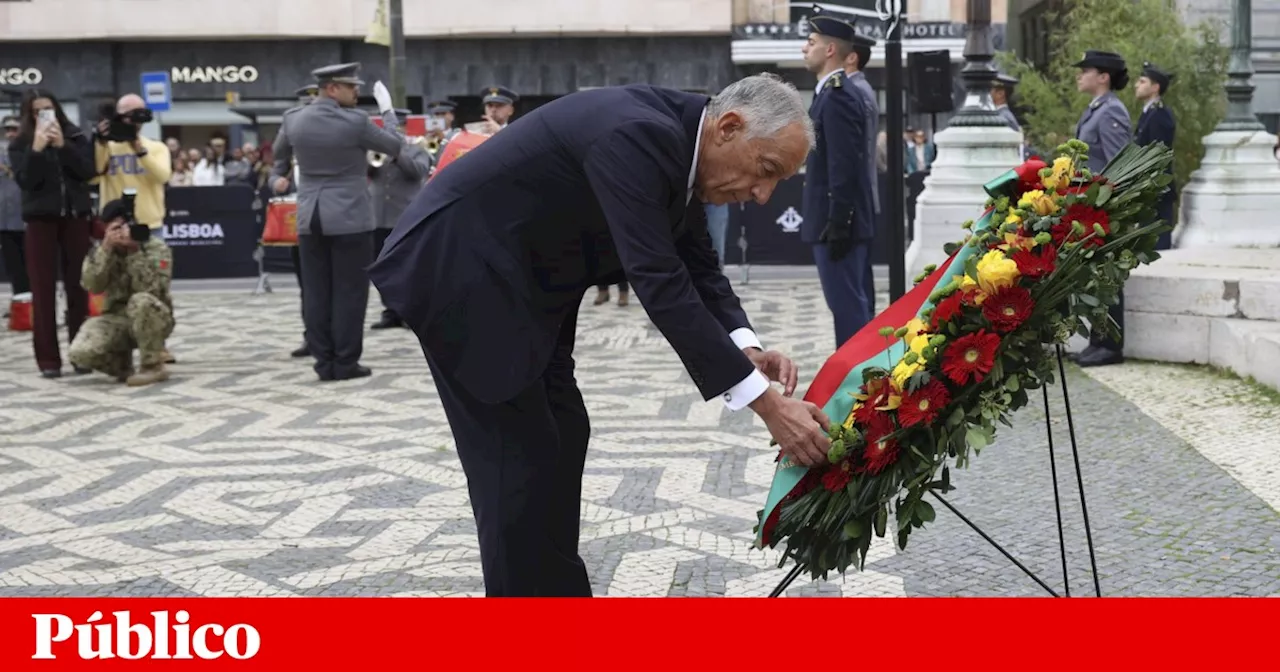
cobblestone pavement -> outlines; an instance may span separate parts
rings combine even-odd
[[[320,385],[305,362],[287,357],[300,338],[297,294],[179,293],[179,321],[169,345],[179,359],[170,382],[131,390],[97,375],[43,380],[36,374],[27,334],[0,334],[0,595],[470,595],[482,591],[476,545],[463,477],[422,355],[411,332],[367,332],[366,360],[373,378]],[[1215,374],[1180,367],[1128,364],[1085,375],[1069,368],[1068,378],[1102,592],[1109,595],[1268,595],[1280,593],[1280,425],[1276,405]],[[728,413],[719,401],[702,402],[673,353],[637,306],[624,307],[583,307],[577,353],[594,432],[584,487],[582,549],[597,595],[765,595],[782,575],[775,552],[751,550],[751,528],[771,478],[773,456],[765,429],[749,412]],[[951,502],[1059,591],[1063,584],[1043,409],[1033,404],[967,470],[953,474]],[[791,595],[1038,595],[1041,589],[952,514],[938,506],[938,518],[899,553],[890,542],[875,545],[866,572],[824,583],[798,583]],[[832,348],[830,317],[810,282],[758,281],[739,289],[766,345],[793,354],[807,382]],[[1053,423],[1072,594],[1091,593],[1090,566],[1060,391],[1053,392]]]

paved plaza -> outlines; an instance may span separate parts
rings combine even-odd
[[[296,290],[251,296],[248,286],[225,291],[178,291],[173,377],[162,385],[130,389],[97,375],[42,380],[35,369],[28,334],[0,333],[0,595],[245,596],[273,595],[458,596],[483,593],[466,483],[416,338],[409,331],[367,332],[365,361],[375,375],[356,381],[319,384],[306,361],[288,358],[301,333]],[[1068,379],[1101,587],[1105,595],[1275,595],[1280,586],[1280,404],[1240,382],[1202,369],[1136,362],[1086,373],[1069,365]],[[765,428],[749,411],[729,413],[719,400],[703,402],[669,346],[634,301],[630,307],[583,305],[577,346],[578,376],[592,415],[593,438],[585,475],[581,548],[597,596],[764,596],[782,576],[776,552],[751,549],[752,526],[770,482],[774,458]],[[1033,403],[966,470],[953,472],[951,502],[1061,593],[1063,583],[1043,407]],[[1044,591],[940,505],[936,522],[914,533],[906,552],[887,541],[873,545],[866,571],[824,582],[798,582],[789,595],[894,596],[1041,595]],[[832,348],[831,322],[815,282],[765,277],[737,287],[765,345],[793,355],[807,384]],[[1054,389],[1052,417],[1072,594],[1092,593],[1092,578],[1060,390]]]

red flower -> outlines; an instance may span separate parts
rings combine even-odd
[[[1008,333],[1019,327],[1031,314],[1034,304],[1029,291],[1025,288],[1017,286],[1012,286],[1001,289],[987,298],[983,306],[983,315],[997,332]]]
[[[968,384],[970,380],[980,383],[993,366],[996,352],[1000,344],[1000,338],[997,334],[979,330],[978,332],[966,335],[957,339],[944,349],[942,361],[942,370],[953,382],[959,385]]]
[[[937,418],[940,412],[950,401],[950,395],[945,385],[939,379],[932,379],[913,393],[909,392],[905,393],[901,405],[898,410],[898,419],[902,426],[907,427],[925,423],[933,423]]]
[[[963,296],[961,292],[955,291],[937,304],[935,306],[931,315],[930,326],[931,331],[938,332],[939,326],[948,322],[961,313],[963,304]]]
[[[861,424],[869,424],[875,416],[883,414],[878,408],[888,404],[893,392],[891,381],[889,377],[881,377],[872,379],[862,386],[861,393],[868,396],[854,412],[855,421]]]
[[[824,488],[830,492],[837,492],[846,487],[852,478],[852,467],[849,460],[845,459],[839,463],[828,468],[822,476],[821,481]]]
[[[1043,245],[1038,253],[1022,249],[1015,251],[1011,258],[1017,265],[1020,276],[1035,279],[1049,275],[1056,269],[1057,248],[1053,245]]]
[[[1094,225],[1099,224],[1103,230],[1103,235],[1091,238],[1086,244],[1090,246],[1102,246],[1105,242],[1105,236],[1110,234],[1109,215],[1105,210],[1095,208],[1083,203],[1075,203],[1068,207],[1062,217],[1060,222],[1052,227],[1050,232],[1055,244],[1060,245],[1065,241],[1075,242],[1094,233]],[[1084,227],[1083,235],[1078,236],[1074,235],[1073,226],[1073,221],[1079,221]]]
[[[865,428],[866,445],[863,451],[861,463],[855,468],[859,473],[878,474],[895,461],[899,453],[899,446],[896,440],[884,438],[896,431],[891,417],[886,413],[879,413]]]

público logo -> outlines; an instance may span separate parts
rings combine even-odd
[[[254,658],[261,648],[261,637],[255,627],[243,623],[224,626],[213,622],[193,626],[188,611],[178,610],[171,615],[168,611],[150,611],[151,622],[132,622],[130,611],[112,611],[113,621],[105,620],[101,611],[95,611],[82,623],[77,624],[69,616],[62,614],[32,614],[35,624],[35,648],[32,660],[56,660],[61,653],[65,657],[86,660],[119,658],[126,660],[213,660],[225,656],[238,660]],[[73,635],[75,644],[74,654],[69,650]]]

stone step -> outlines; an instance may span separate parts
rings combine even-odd
[[[1227,317],[1258,320],[1280,321],[1280,250],[1235,250],[1193,249],[1165,251],[1159,260],[1132,273],[1125,289],[1126,311],[1212,317]]]
[[[1125,357],[1167,362],[1209,364],[1227,369],[1243,377],[1252,377],[1261,383],[1280,390],[1280,323],[1262,320],[1126,311],[1125,320]]]

